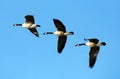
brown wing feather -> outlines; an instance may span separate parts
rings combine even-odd
[[[91,69],[94,65],[96,61],[98,53],[100,49],[100,47],[93,47],[90,49],[89,56],[89,66]]]
[[[99,40],[95,38],[91,38],[93,39],[87,39],[91,42],[94,42],[96,45],[99,41]]]
[[[27,15],[25,16],[26,22],[34,24],[34,22],[35,24],[33,15]]]
[[[66,29],[64,25],[61,21],[57,19],[53,19],[53,21],[58,31],[61,31],[66,32]]]
[[[39,33],[37,32],[36,28],[32,28],[28,30],[30,30],[30,32],[32,32],[35,36],[39,37]]]
[[[61,53],[63,49],[65,46],[67,38],[66,36],[59,36],[58,39],[58,53]]]

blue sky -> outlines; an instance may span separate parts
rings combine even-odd
[[[1,38],[0,45],[0,79],[119,79],[120,77],[119,72],[120,74],[120,61],[119,63],[120,57],[119,44],[120,36],[119,38],[120,30],[120,4],[119,6],[120,2],[119,0],[48,0],[28,0],[30,1],[23,0],[25,1],[17,0],[1,0],[0,5],[0,11],[1,9],[0,16],[1,19],[0,24],[1,24],[0,29],[1,29],[0,34]],[[54,25],[52,20],[53,18],[57,18],[63,22],[67,29],[67,31],[74,31],[74,35],[69,36],[65,47],[62,53],[63,54],[58,54],[57,51],[57,36],[52,35],[48,35],[44,36],[42,32],[51,31],[55,31],[56,29]],[[94,38],[92,37],[97,38],[101,41],[105,41],[108,45],[104,47],[101,47],[101,49],[99,53],[98,58],[93,69],[88,68],[88,58],[89,48],[84,46],[82,47],[75,47],[74,45],[77,43],[81,43],[86,42],[82,39],[87,38]],[[13,27],[12,25],[15,23],[22,23],[25,21],[24,16],[29,14],[34,15],[36,24],[40,24],[42,28],[37,28],[38,31],[40,35],[40,39],[36,37],[26,29],[21,27]]]

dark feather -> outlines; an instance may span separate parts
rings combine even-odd
[[[36,28],[29,28],[30,32],[32,32],[35,36],[39,37],[39,33],[37,32]]]
[[[26,15],[25,18],[27,23],[31,23],[34,24],[34,22],[35,24],[33,15]]]
[[[65,46],[67,38],[66,36],[59,36],[58,39],[58,53],[61,53],[63,49]]]
[[[89,66],[91,69],[94,65],[96,61],[98,53],[100,49],[100,47],[93,47],[90,49],[89,56]]]
[[[96,45],[99,41],[99,40],[95,38],[91,38],[93,39],[86,39],[90,41],[90,42],[94,42]]]
[[[66,32],[66,29],[64,25],[61,21],[57,19],[53,19],[55,25],[58,31],[61,31]]]

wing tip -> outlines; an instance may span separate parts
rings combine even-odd
[[[89,65],[89,68],[93,69],[91,68],[95,67],[93,65]]]
[[[62,50],[58,50],[58,54],[61,54],[62,52]]]
[[[35,15],[25,15],[25,17],[30,16],[34,17],[33,16]]]
[[[61,22],[59,21],[61,20],[57,19],[54,18],[53,20],[56,24],[56,22]]]
[[[59,19],[53,18],[54,21],[57,20]]]
[[[39,34],[37,33],[32,33],[37,37],[39,37]]]

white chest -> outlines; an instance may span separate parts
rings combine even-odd
[[[65,33],[61,31],[57,31],[53,33],[56,35],[61,36],[65,35],[63,34]]]
[[[86,45],[90,47],[96,46],[96,44],[92,42],[87,42]]]
[[[29,23],[24,23],[22,26],[26,28],[35,28],[37,26],[35,24]]]

